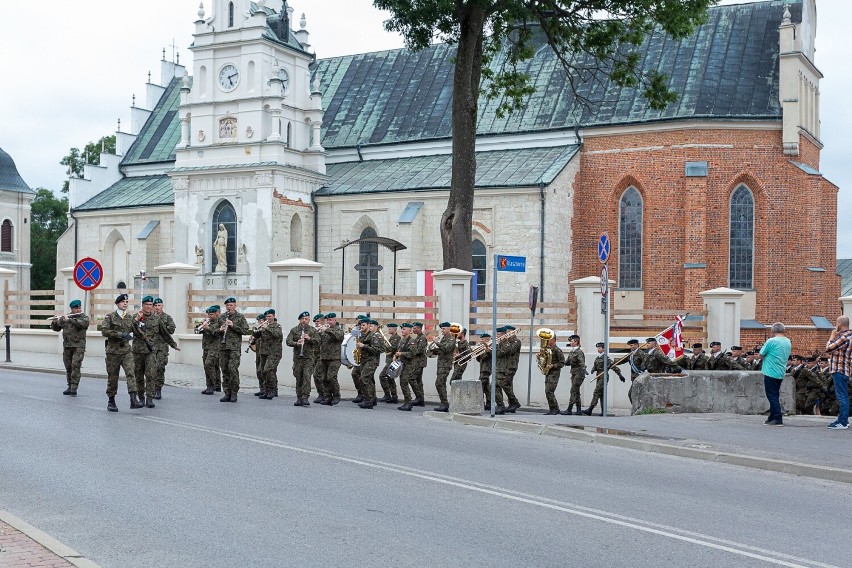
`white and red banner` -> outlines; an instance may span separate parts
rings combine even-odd
[[[433,270],[422,270],[416,272],[416,295],[421,296],[434,296],[433,274]],[[435,306],[433,302],[416,302],[417,307],[431,308]],[[422,320],[429,320],[433,319],[434,315],[430,313],[428,314],[417,314],[417,319]]]
[[[670,327],[656,337],[658,344],[661,349],[669,358],[674,359],[684,354],[684,347],[682,334],[683,326],[683,318],[677,316],[676,322]]]

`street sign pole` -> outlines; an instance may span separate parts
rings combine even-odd
[[[499,255],[495,254],[494,259],[493,289],[492,300],[492,320],[491,343],[491,369],[492,373],[491,380],[491,401],[490,416],[494,419],[496,411],[496,368],[497,364],[496,360],[497,340],[496,330],[497,326],[497,296]]]
[[[533,336],[534,316],[537,304],[538,296],[538,287],[530,286],[529,305],[531,314],[530,319],[529,349],[528,366],[528,387],[527,406],[530,406],[531,400],[531,384],[532,364],[533,342]]]
[[[603,384],[602,413],[604,417],[608,416],[608,397],[609,359],[609,327],[610,329],[609,306],[610,302],[608,293],[609,289],[607,265],[604,265],[603,273],[606,280],[602,281],[602,286],[607,285],[602,289],[606,292],[603,296],[604,310],[603,309],[604,321],[604,333]]]

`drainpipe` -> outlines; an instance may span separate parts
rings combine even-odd
[[[313,261],[318,263],[318,208],[317,203],[314,196],[314,192],[311,192],[310,197],[313,210]]]
[[[76,263],[78,259],[78,222],[74,215],[74,210],[69,207],[69,215],[74,223],[74,263]]]
[[[539,298],[542,302],[545,300],[544,291],[545,291],[544,282],[544,259],[545,237],[545,186],[543,182],[539,182],[540,200],[540,275]]]

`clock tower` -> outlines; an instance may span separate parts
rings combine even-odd
[[[313,258],[314,213],[311,196],[325,181],[325,152],[321,144],[322,101],[304,15],[297,31],[293,31],[293,11],[285,1],[213,0],[210,13],[200,6],[193,41],[193,75],[181,78],[179,114],[180,134],[174,169],[170,172],[175,196],[174,240],[176,260],[201,266],[200,286],[207,288],[268,288],[268,263],[295,257]]]

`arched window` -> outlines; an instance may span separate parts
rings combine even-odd
[[[302,223],[299,214],[294,214],[291,220],[290,227],[290,248],[291,252],[298,253],[302,253],[302,244],[303,236]]]
[[[479,239],[472,240],[472,270],[475,276],[476,284],[475,288],[472,288],[472,299],[480,301],[485,300],[486,290],[487,264],[487,254],[485,244]]]
[[[292,134],[292,126],[291,122],[288,121],[287,126],[286,139],[286,143],[287,147],[291,147],[292,146],[292,142],[291,138]],[[279,126],[279,135],[280,133],[280,124]]]
[[[742,184],[736,188],[731,197],[730,205],[729,258],[729,287],[736,289],[753,289],[754,220],[754,199],[752,193],[746,185]]]
[[[13,225],[9,219],[4,220],[0,229],[0,252],[13,252]]]
[[[618,257],[619,261],[618,274],[620,288],[637,289],[642,288],[642,262],[643,201],[641,195],[637,189],[631,186],[623,193],[619,203],[619,242]]]
[[[227,243],[226,250],[227,272],[236,272],[237,244],[237,219],[235,210],[231,204],[227,201],[222,201],[215,209],[212,217],[211,234],[211,239],[213,254],[210,255],[211,261],[210,268],[211,272],[215,271],[217,263],[217,256],[215,252],[215,244],[219,234],[221,224],[227,232]]]
[[[228,27],[233,27],[234,25],[234,4],[233,2],[229,2],[228,7]]]
[[[359,274],[359,294],[378,294],[378,272],[379,268],[378,261],[378,243],[365,243],[363,242],[359,244],[359,263],[357,267]],[[378,237],[376,232],[372,227],[367,227],[360,234],[360,239]]]

